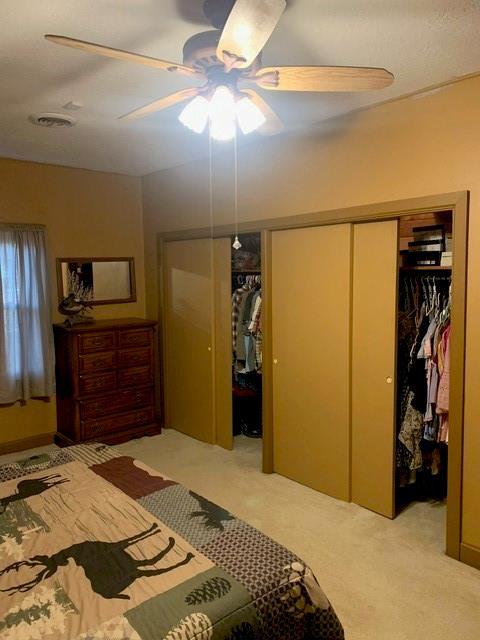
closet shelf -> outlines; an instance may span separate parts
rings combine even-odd
[[[259,268],[254,269],[248,268],[244,268],[246,269],[232,269],[232,273],[237,274],[235,273],[242,274],[248,273],[253,274],[261,274],[261,269]]]
[[[422,265],[420,266],[400,266],[400,270],[405,271],[452,271],[452,267],[448,266]]]

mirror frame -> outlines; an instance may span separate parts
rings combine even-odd
[[[56,258],[57,283],[58,301],[60,302],[67,296],[63,290],[63,283],[62,264],[70,262],[129,262],[130,290],[130,296],[126,298],[92,301],[88,304],[94,306],[112,304],[119,304],[137,302],[136,289],[136,284],[134,258],[132,257],[72,257]]]

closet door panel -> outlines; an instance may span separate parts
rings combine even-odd
[[[231,238],[218,238],[213,241],[214,251],[214,292],[215,314],[215,409],[216,443],[227,449],[233,449],[232,406],[232,295],[231,290],[232,286],[231,277]]]
[[[351,264],[351,225],[337,225],[272,232],[271,279],[273,377],[273,434],[274,470],[312,488],[341,499],[349,500],[349,458],[350,298]]]
[[[387,517],[393,517],[395,513],[394,484],[395,462],[395,399],[396,349],[398,225],[397,220],[354,225],[353,281],[352,364],[352,501]]]
[[[166,242],[164,256],[165,322],[165,379],[166,425],[205,442],[213,443],[215,438],[213,390],[213,349],[212,345],[213,327],[212,241],[208,239]]]

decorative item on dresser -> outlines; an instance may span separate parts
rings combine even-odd
[[[57,431],[55,437],[56,444],[63,445],[95,440],[110,444],[122,442],[134,437],[159,434],[160,427],[155,418],[153,339],[156,322],[142,319],[127,318],[115,320],[105,320],[71,326],[63,324],[54,324],[56,366]]]

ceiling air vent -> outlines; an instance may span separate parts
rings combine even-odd
[[[63,114],[53,113],[42,113],[38,114],[33,114],[29,116],[29,121],[38,126],[45,127],[55,128],[64,127],[71,127],[75,125],[75,120],[69,116]]]

